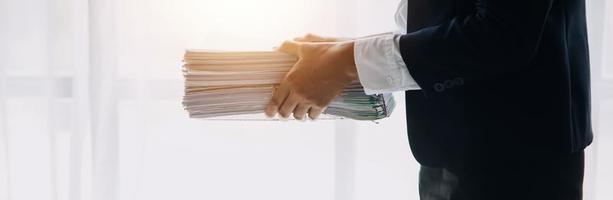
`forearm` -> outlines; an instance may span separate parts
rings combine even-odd
[[[361,39],[355,41],[354,56],[360,82],[364,88],[366,94],[373,94],[388,93],[409,90],[417,90],[421,89],[412,77],[408,70],[401,56],[399,45],[399,35],[395,35],[391,33],[387,33],[382,35]]]

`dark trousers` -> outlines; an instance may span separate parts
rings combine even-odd
[[[507,159],[502,158],[498,161],[485,163],[459,168],[433,168],[425,166],[421,166],[419,181],[420,200],[550,200],[581,200],[584,170],[584,153],[582,151],[571,154],[553,154],[534,156],[529,156]]]

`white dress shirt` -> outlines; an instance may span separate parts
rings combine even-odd
[[[399,5],[395,15],[395,21],[399,29],[393,33],[384,34],[371,37],[363,38],[356,40],[354,46],[354,57],[358,74],[359,80],[363,87],[366,94],[372,94],[389,93],[398,91],[413,90],[417,90],[421,89],[409,72],[400,54],[399,41],[401,35],[406,33],[407,11],[407,0],[402,0]]]

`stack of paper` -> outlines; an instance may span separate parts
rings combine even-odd
[[[183,99],[184,108],[189,112],[190,117],[197,118],[205,118],[245,114],[263,113],[265,108],[271,97],[274,87],[277,86],[298,59],[290,55],[278,52],[225,52],[194,50],[189,50],[185,53],[183,70],[185,79],[185,95]],[[366,95],[358,81],[354,82],[344,89],[340,96],[333,100],[324,113],[344,117],[360,120],[374,120],[384,118],[390,115],[395,105],[392,94]]]

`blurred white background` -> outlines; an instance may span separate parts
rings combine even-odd
[[[398,200],[417,200],[417,179],[418,165],[411,156],[406,136],[402,93],[397,95],[399,104],[392,117],[379,123],[325,120],[314,122],[227,122],[188,119],[181,106],[182,87],[181,60],[184,49],[193,48],[228,50],[269,50],[283,41],[309,32],[333,36],[358,36],[394,30],[394,14],[398,0],[96,0],[0,0],[0,200],[142,200],[193,199],[238,200],[248,199],[277,200],[368,200],[375,199]],[[586,200],[613,200],[613,155],[613,56],[613,3],[605,0],[588,1],[592,60],[594,130],[597,140],[587,151]]]

